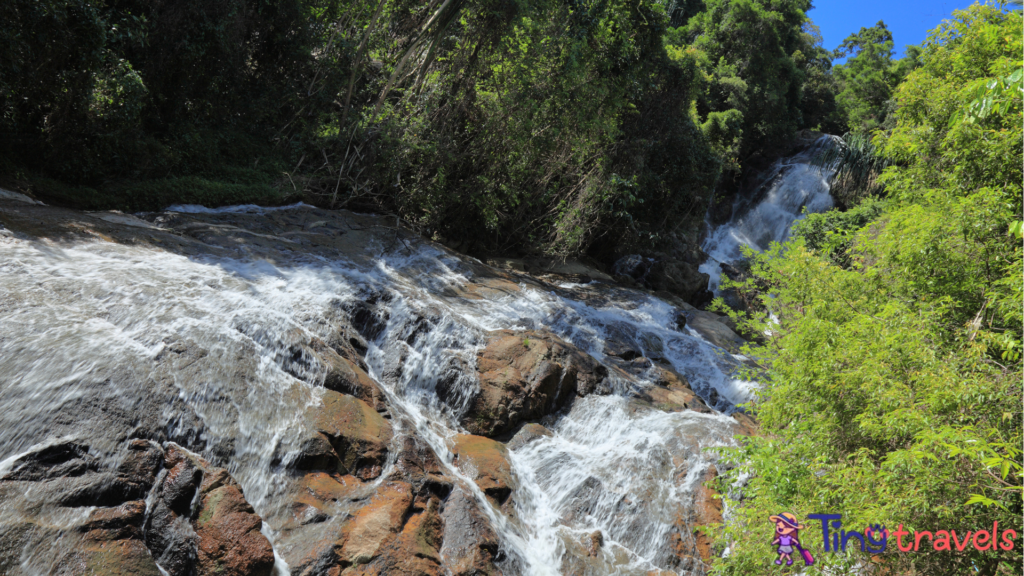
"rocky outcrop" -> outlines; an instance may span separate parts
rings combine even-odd
[[[8,211],[0,201],[1,242],[22,234],[45,244],[101,245],[111,252],[141,250],[172,254],[183,268],[189,259],[226,263],[229,275],[194,273],[189,288],[235,298],[181,315],[208,332],[159,334],[154,354],[122,359],[93,382],[62,386],[63,400],[50,412],[45,405],[30,439],[16,437],[20,453],[4,461],[0,473],[0,573],[139,574],[262,576],[271,573],[275,549],[297,575],[469,576],[524,573],[521,561],[499,534],[530,522],[515,515],[515,493],[522,487],[511,462],[558,447],[565,440],[560,411],[618,399],[581,397],[615,392],[626,396],[628,418],[651,412],[710,412],[685,379],[667,363],[671,342],[660,325],[647,330],[609,316],[604,364],[546,329],[550,318],[526,314],[510,324],[516,330],[480,331],[480,315],[494,301],[531,298],[556,310],[562,297],[596,309],[633,305],[631,291],[601,283],[569,287],[547,282],[609,280],[600,270],[580,262],[524,264],[536,277],[522,275],[516,262],[503,272],[436,247],[419,254],[414,233],[383,226],[377,217],[302,208],[268,213],[118,215],[77,213],[35,205]],[[565,573],[606,573],[631,561],[614,526],[639,534],[656,498],[640,489],[627,492],[592,470],[558,510],[565,536]],[[679,308],[674,328],[690,328],[727,346],[734,342],[726,319],[690,307],[682,298],[694,289],[693,253],[667,253],[643,271],[660,297]],[[245,271],[232,268],[237,263],[303,275],[321,261],[352,263],[352,276],[323,276],[346,288],[313,289],[279,308],[245,300]],[[722,421],[693,414],[656,414],[665,422],[680,422],[680,440],[651,454],[683,483],[702,437],[702,421]],[[692,532],[704,497],[678,527],[686,555],[702,557],[700,539]],[[261,519],[227,469],[236,466],[242,479],[270,492],[258,502]],[[602,498],[612,502],[614,521],[596,532],[592,524]],[[406,392],[436,393],[436,411],[415,412],[419,398]],[[0,313],[23,307],[20,294],[0,293]],[[439,437],[451,437],[451,463],[431,448]],[[408,261],[416,261],[397,277],[385,277],[379,267]],[[133,319],[130,308],[113,306],[101,320]],[[737,430],[754,431],[756,422],[736,413]],[[442,260],[452,275],[436,274],[432,259]],[[473,313],[459,318],[460,306],[473,307]]]
[[[504,559],[499,547],[499,540],[476,501],[461,488],[456,488],[445,502],[442,512],[444,528],[440,553],[446,571],[454,576],[494,576],[502,573],[496,563]]]
[[[262,521],[245,499],[240,487],[224,469],[212,466],[208,461],[171,443],[164,454],[164,466],[167,471],[157,488],[155,501],[146,528],[147,544],[162,567],[172,576],[186,576],[193,573],[233,576],[269,576],[274,563],[273,551],[269,542],[260,532]]]
[[[607,369],[587,354],[550,333],[533,331],[518,332],[504,330],[489,333],[485,347],[478,353],[477,363],[480,391],[473,399],[461,423],[472,434],[491,437],[510,431],[520,422],[537,419],[559,409],[576,396],[584,396],[595,391],[607,375]]]
[[[481,436],[459,435],[454,438],[451,449],[455,457],[455,464],[474,481],[481,491],[498,506],[505,504],[517,484],[508,457],[508,448],[502,443]]]
[[[88,515],[66,527],[57,564],[62,574],[76,575],[99,574],[269,576],[275,558],[270,543],[260,532],[262,521],[246,500],[239,485],[222,469],[170,442],[163,447],[151,441],[136,439],[127,441],[119,454],[120,461],[112,472],[103,472],[103,460],[89,454],[89,447],[77,442],[55,443],[25,455],[0,480],[0,498],[9,506],[31,505],[32,493],[43,493],[46,501],[71,509],[93,507]],[[25,545],[40,536],[38,526],[0,526],[0,534],[21,546],[0,546],[0,567],[33,565],[32,557],[25,559]],[[152,496],[152,508],[147,517],[146,496]],[[28,500],[12,497],[17,493]]]
[[[353,396],[327,390],[323,392],[321,404],[310,412],[311,425],[315,431],[304,443],[296,465],[300,470],[322,469],[335,471],[341,474],[350,474],[364,480],[376,478],[380,475],[388,454],[388,446],[392,436],[392,426],[375,410],[365,402]]]

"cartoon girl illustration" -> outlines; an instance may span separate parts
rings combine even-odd
[[[801,546],[798,538],[800,530],[805,529],[804,525],[798,523],[796,516],[790,513],[783,513],[779,515],[774,515],[769,518],[775,525],[775,537],[771,544],[778,544],[777,550],[779,557],[774,563],[780,566],[785,558],[786,566],[791,566],[793,562],[791,554],[797,549],[808,567],[814,563],[813,556]]]

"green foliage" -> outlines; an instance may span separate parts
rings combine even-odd
[[[868,134],[852,132],[844,134],[840,140],[819,148],[811,161],[820,169],[829,171],[830,192],[841,206],[852,206],[866,197],[881,194],[881,188],[877,180],[882,171],[893,163],[883,154]]]
[[[692,16],[682,30],[667,37],[667,41],[690,43],[699,53],[708,88],[698,103],[698,112],[707,118],[704,123],[707,131],[733,169],[738,167],[737,159],[778,146],[803,125],[801,110],[801,89],[806,76],[803,70],[818,63],[810,62],[804,54],[815,52],[814,35],[802,31],[811,2],[803,0],[769,1],[759,0],[708,0],[704,11]]]
[[[832,210],[822,213],[808,214],[792,226],[791,239],[802,239],[807,249],[827,258],[832,264],[846,268],[852,264],[849,251],[853,246],[854,234],[881,216],[885,206],[884,202],[873,199],[869,199],[848,210]]]
[[[908,45],[905,57],[893,62],[893,37],[883,21],[879,21],[874,27],[864,28],[846,38],[833,55],[837,58],[851,56],[845,64],[835,66],[833,71],[840,90],[836,98],[851,131],[866,133],[881,127],[891,128],[887,121],[892,111],[891,95],[894,89],[910,71],[919,65],[920,47]]]
[[[1020,69],[1021,17],[990,6],[974,5],[933,31],[921,52],[921,63],[896,90],[892,133],[879,141],[885,155],[897,161],[880,176],[889,194],[884,204],[869,200],[846,214],[812,215],[795,227],[793,241],[753,257],[751,284],[769,288],[759,300],[765,312],[752,314],[745,323],[749,332],[770,334],[762,347],[746,351],[766,372],[764,388],[752,404],[765,433],[727,454],[735,466],[723,481],[723,488],[745,476],[745,486],[732,488],[734,519],[719,532],[732,552],[714,567],[718,573],[743,574],[767,572],[773,557],[767,539],[750,537],[770,530],[767,516],[788,510],[802,517],[815,512],[842,513],[844,528],[879,523],[911,530],[978,530],[994,524],[1022,533],[1022,366],[1020,346],[1024,289],[1021,238],[1014,223],[1021,221],[1022,135],[1020,99],[967,121],[978,97],[976,88]],[[881,571],[896,574],[997,574],[1019,572],[1023,559],[1019,544],[1013,551],[888,553],[879,557]],[[807,574],[866,570],[871,559],[857,550],[846,555],[819,552]]]

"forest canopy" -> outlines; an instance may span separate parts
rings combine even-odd
[[[469,237],[482,247],[576,254],[610,245],[654,245],[670,234],[696,229],[714,196],[738,176],[744,157],[774,154],[801,127],[842,132],[828,54],[807,15],[809,0],[688,1],[680,5],[656,1],[382,0],[240,0],[139,2],[131,0],[11,0],[0,8],[5,25],[0,40],[0,184],[74,207],[155,210],[172,203],[284,202],[300,198],[324,206],[358,206],[397,214],[427,233],[452,238]]]

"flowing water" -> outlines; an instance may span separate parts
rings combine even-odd
[[[792,225],[806,213],[825,212],[834,206],[828,182],[831,171],[811,164],[815,153],[821,147],[834,145],[835,137],[823,135],[811,149],[792,157],[781,160],[775,164],[762,185],[749,197],[738,197],[734,204],[730,220],[710,231],[702,247],[709,257],[699,270],[710,275],[709,290],[718,295],[723,265],[734,266],[745,260],[741,250],[745,247],[759,252],[765,250],[774,242],[783,242],[788,238]]]
[[[99,413],[166,422],[169,438],[202,437],[207,457],[218,458],[245,489],[246,497],[265,520],[281,513],[277,500],[286,485],[287,463],[299,452],[303,411],[318,402],[317,367],[297,372],[286,364],[293,343],[329,333],[333,316],[348,303],[386,294],[389,303],[386,324],[366,350],[367,372],[387,390],[395,432],[414,433],[434,447],[452,477],[467,478],[453,464],[447,441],[462,430],[457,422],[477,386],[472,370],[465,370],[444,402],[436,392],[438,381],[455,362],[471,367],[489,329],[547,329],[601,360],[608,337],[627,335],[647,354],[665,357],[719,413],[638,411],[630,394],[651,384],[644,376],[613,379],[611,394],[584,398],[546,421],[554,434],[512,451],[511,460],[517,478],[512,519],[491,506],[477,489],[475,494],[502,540],[509,573],[560,574],[579,536],[600,529],[606,541],[592,570],[598,573],[637,573],[674,567],[665,543],[675,518],[711,461],[703,448],[731,444],[734,421],[726,415],[746,397],[750,384],[732,376],[739,360],[675,324],[677,309],[642,292],[594,284],[526,285],[503,296],[473,299],[458,296],[474,277],[462,259],[426,243],[388,251],[386,246],[366,246],[368,257],[357,262],[316,257],[283,250],[275,261],[206,255],[186,256],[154,248],[101,241],[60,243],[1,235],[0,239],[0,459],[9,465],[21,453],[59,439],[87,438],[92,452],[113,454],[124,435],[105,431]],[[25,551],[25,572],[47,573],[47,550]],[[204,213],[195,206],[178,210]]]
[[[91,453],[114,455],[126,432],[106,426],[111,419],[139,426],[158,421],[169,438],[205,447],[203,454],[229,469],[264,522],[264,534],[275,541],[274,520],[282,515],[282,495],[288,488],[288,464],[298,456],[306,425],[301,414],[320,401],[323,367],[291,363],[295,345],[337,331],[336,317],[353,302],[387,301],[379,332],[367,342],[365,358],[369,374],[386,390],[395,434],[413,434],[434,448],[449,476],[464,481],[500,537],[508,574],[638,574],[656,570],[702,574],[700,563],[681,563],[666,543],[714,458],[704,449],[731,444],[736,422],[729,416],[755,385],[735,377],[742,359],[706,342],[693,329],[677,327],[678,309],[646,293],[608,285],[522,282],[513,290],[466,298],[480,265],[424,242],[370,241],[360,258],[329,257],[303,251],[301,237],[260,235],[276,243],[273,257],[248,257],[241,251],[182,252],[153,246],[100,240],[50,241],[11,233],[0,227],[0,410],[0,475],[23,453],[60,440],[87,439]],[[458,422],[478,388],[473,367],[489,330],[548,330],[604,362],[608,342],[628,340],[646,357],[664,358],[716,412],[710,414],[638,408],[633,398],[653,383],[653,372],[609,377],[610,393],[577,399],[570,408],[543,420],[553,434],[513,449],[510,458],[516,478],[512,515],[495,508],[453,462],[449,441],[463,431]],[[779,165],[763,200],[710,235],[705,249],[712,257],[702,272],[739,258],[738,245],[766,248],[768,241],[784,239],[803,206],[816,212],[832,205],[821,175],[800,159]],[[217,210],[178,205],[170,210],[215,219],[216,229],[238,229],[233,217],[245,215],[251,228],[262,230],[271,211],[249,206]],[[50,547],[23,551],[23,573],[49,573]],[[81,514],[38,502],[39,515],[56,527],[75,524]],[[595,558],[579,550],[582,536],[600,530],[605,541]],[[159,226],[126,215],[105,215],[103,219],[132,226]],[[273,213],[321,214],[300,203]],[[19,513],[0,502],[0,523]],[[285,559],[278,557],[277,572],[287,571]],[[447,393],[437,392],[443,378]]]

